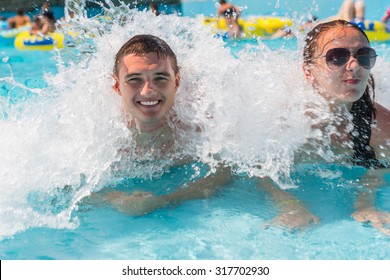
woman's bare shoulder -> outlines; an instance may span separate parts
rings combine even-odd
[[[376,115],[376,123],[372,131],[372,143],[376,146],[380,145],[383,146],[388,146],[390,149],[390,110],[382,105],[377,103],[375,103]]]

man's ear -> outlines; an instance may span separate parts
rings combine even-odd
[[[113,81],[114,82],[112,88],[113,86],[114,91],[120,96],[122,95],[120,89],[119,83],[119,79],[117,75],[114,74],[112,77]]]
[[[180,72],[178,72],[175,77],[175,89],[177,90],[180,84]]]

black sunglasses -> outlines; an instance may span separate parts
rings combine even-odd
[[[351,56],[357,59],[358,64],[366,69],[371,69],[375,64],[377,55],[375,50],[368,47],[364,47],[359,49],[353,54],[349,49],[345,48],[337,48],[329,49],[324,57],[326,58],[326,63],[330,69],[337,69],[342,66],[346,64],[349,60]]]

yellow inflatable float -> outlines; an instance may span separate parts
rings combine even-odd
[[[9,38],[14,38],[19,34],[23,32],[27,31],[31,29],[31,25],[29,24],[18,28],[6,29],[0,30],[0,38],[11,39]]]
[[[293,25],[292,20],[286,18],[276,17],[257,17],[245,19],[238,18],[238,23],[240,26],[244,37],[258,37],[269,38],[278,30],[282,28],[288,27]],[[390,41],[390,30],[385,24],[379,21],[373,21],[367,20],[363,22],[354,23],[364,30],[370,40],[374,42],[383,42]],[[223,37],[228,37],[228,30],[226,22],[223,18],[218,19],[214,18],[204,18],[204,25],[211,26],[214,34]]]
[[[47,51],[55,49],[53,48],[62,49],[64,46],[64,34],[57,32],[42,36],[40,35],[31,35],[28,31],[23,32],[16,36],[14,43],[15,48],[19,50],[30,50]]]
[[[370,41],[377,42],[383,42],[390,41],[390,31],[386,26],[385,24],[379,21],[373,21],[367,20],[362,22],[354,23],[358,26],[366,33]]]
[[[238,23],[240,26],[244,37],[269,37],[273,35],[276,31],[284,27],[292,26],[293,22],[290,19],[278,17],[268,17],[255,17],[246,19],[238,18]],[[228,30],[226,22],[223,18],[218,19],[214,18],[204,18],[204,25],[211,25],[214,34],[221,35],[225,34]]]

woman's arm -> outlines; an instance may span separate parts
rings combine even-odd
[[[370,143],[375,149],[378,155],[380,153],[377,149],[381,147],[390,149],[390,110],[381,105],[377,103],[374,104],[376,111],[376,124],[372,129],[372,134]]]
[[[359,193],[354,205],[355,211],[351,216],[357,221],[365,223],[369,223],[374,227],[385,234],[390,235],[390,229],[386,228],[385,225],[390,223],[390,213],[376,210],[375,205],[377,190],[385,184],[384,175],[389,173],[390,169],[380,168],[382,169],[376,169],[368,170],[364,177],[363,177],[360,182],[364,188],[359,189]],[[377,158],[385,160],[389,163],[390,155],[390,111],[382,105],[375,103],[376,113],[376,125],[373,126],[370,144],[374,149]]]
[[[351,215],[356,221],[364,223],[369,223],[375,228],[387,235],[390,235],[390,230],[387,225],[390,225],[390,213],[384,211],[380,211],[375,209],[375,203],[376,199],[377,191],[384,183],[384,174],[388,173],[390,169],[377,169],[373,170],[369,170],[366,175],[362,178],[361,183],[364,188],[359,190],[359,194],[357,199],[354,205],[356,211]]]
[[[292,195],[285,191],[279,188],[273,180],[268,177],[265,178],[258,178],[259,182],[258,187],[260,191],[263,187],[271,196],[279,210],[279,215],[270,222],[267,227],[274,225],[279,226],[286,228],[291,231],[301,229],[313,223],[319,223],[319,218],[313,214],[296,198]]]

